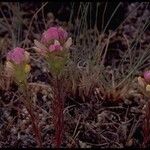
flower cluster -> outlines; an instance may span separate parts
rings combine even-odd
[[[16,48],[8,52],[7,56],[7,60],[15,64],[19,64],[18,65],[24,62],[28,62],[29,60],[29,53],[27,52],[22,48],[16,47]]]
[[[51,42],[52,40],[56,40],[60,41],[64,42],[63,41],[67,40],[68,36],[68,34],[63,28],[59,27],[52,27],[50,28],[42,34],[42,37],[41,42],[43,42],[45,44]]]
[[[61,27],[51,27],[47,30],[43,32],[40,42],[36,40],[34,42],[36,47],[35,48],[41,55],[45,56],[49,66],[51,66],[51,71],[58,72],[60,72],[63,68],[65,65],[68,58],[68,50],[72,43],[72,39],[68,37],[68,33]],[[9,75],[13,76],[18,79],[20,83],[21,82],[26,78],[27,72],[28,74],[30,70],[29,59],[29,53],[25,51],[25,49],[18,47],[16,47],[16,48],[8,52],[7,57],[6,65],[5,69]]]
[[[26,80],[26,74],[29,73],[30,69],[30,65],[28,64],[30,60],[29,53],[22,48],[16,47],[16,48],[8,52],[7,57],[6,65],[5,69],[6,73],[7,73],[11,76],[15,77],[17,81],[17,82],[21,82]]]
[[[43,55],[46,55],[47,53],[63,51],[65,49],[69,49],[69,47],[70,47],[72,43],[72,39],[68,37],[68,33],[61,27],[51,27],[47,30],[43,32],[41,40],[39,43],[36,39],[34,42],[36,46],[35,49]]]
[[[145,71],[143,75],[143,79],[142,77],[138,77],[138,82],[141,87],[148,92],[150,92],[150,70],[146,71]]]
[[[40,42],[36,40],[34,40],[35,46],[37,47],[34,47],[36,51],[40,53],[40,55],[44,56],[48,65],[52,72],[53,73],[59,75],[60,73],[63,69],[66,64],[66,63],[68,59],[68,50],[70,47],[72,43],[72,41],[71,37],[68,37],[68,34],[63,28],[59,27],[50,27],[48,30],[43,33],[41,38]]]

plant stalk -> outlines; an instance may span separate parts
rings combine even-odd
[[[33,113],[32,102],[30,101],[30,97],[28,91],[27,85],[28,84],[24,83],[21,88],[23,92],[24,97],[24,101],[23,101],[28,112],[29,113],[32,124],[33,132],[34,130],[37,146],[39,148],[43,147],[42,146],[42,139],[40,129],[38,126],[38,123],[35,116],[34,111]]]

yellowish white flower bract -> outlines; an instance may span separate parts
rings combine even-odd
[[[143,79],[145,78],[139,77],[138,76],[138,81],[139,85],[143,88],[145,88],[146,84],[145,80]]]
[[[26,64],[24,69],[25,71],[25,73],[29,73],[31,69],[31,66],[28,64]]]
[[[25,62],[28,63],[30,62],[30,53],[26,51],[25,52]]]
[[[12,76],[15,70],[14,69],[13,65],[10,61],[6,61],[5,68],[5,70],[4,70],[7,75]]]
[[[37,52],[41,54],[41,55],[45,55],[45,52],[49,50],[48,49],[45,45],[40,42],[36,40],[34,40],[35,47],[33,47],[36,51]]]
[[[72,44],[72,38],[70,36],[67,41],[66,41],[64,45],[64,49],[69,49]]]
[[[149,83],[146,87],[146,91],[149,92],[150,92],[150,87]]]
[[[139,76],[137,79],[138,81],[138,83],[143,90],[149,93],[150,91],[150,84],[146,82],[147,81],[143,78]]]

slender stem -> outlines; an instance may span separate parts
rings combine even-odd
[[[22,84],[21,88],[23,91],[24,97],[24,101],[23,101],[28,112],[29,113],[32,124],[32,127],[35,134],[36,142],[38,147],[41,148],[42,146],[42,139],[40,129],[39,129],[37,120],[36,120],[34,112],[33,113],[32,102],[30,100],[30,95],[29,97],[27,85],[25,82],[24,84]]]
[[[40,129],[39,130],[38,124],[35,118],[35,116],[32,110],[33,109],[27,109],[29,114],[30,114],[31,119],[32,123],[32,126],[36,137],[36,141],[39,148],[43,147],[42,146],[42,141]]]
[[[56,82],[55,86],[54,84],[55,88],[54,86],[55,97],[53,101],[53,110],[54,116],[53,120],[54,118],[55,134],[55,139],[54,143],[56,148],[60,148],[62,141],[63,130],[64,124],[64,118],[63,114],[64,106],[64,97],[60,81],[58,78],[55,80]]]

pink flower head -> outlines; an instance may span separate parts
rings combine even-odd
[[[145,71],[143,75],[146,82],[149,83],[150,83],[150,69],[149,71]]]
[[[63,47],[59,44],[53,44],[49,46],[49,51],[51,52],[58,51],[62,51],[63,49]]]
[[[66,40],[68,36],[68,33],[61,27],[58,28],[59,39],[62,40]]]
[[[25,50],[21,48],[18,47],[8,52],[7,56],[7,60],[12,62],[16,64],[20,64],[21,62],[25,60]]]
[[[49,43],[47,42],[54,40],[59,40],[57,41],[62,40],[66,40],[68,35],[68,34],[63,28],[59,27],[50,27],[49,29],[42,34],[42,37],[41,42],[45,43]]]

